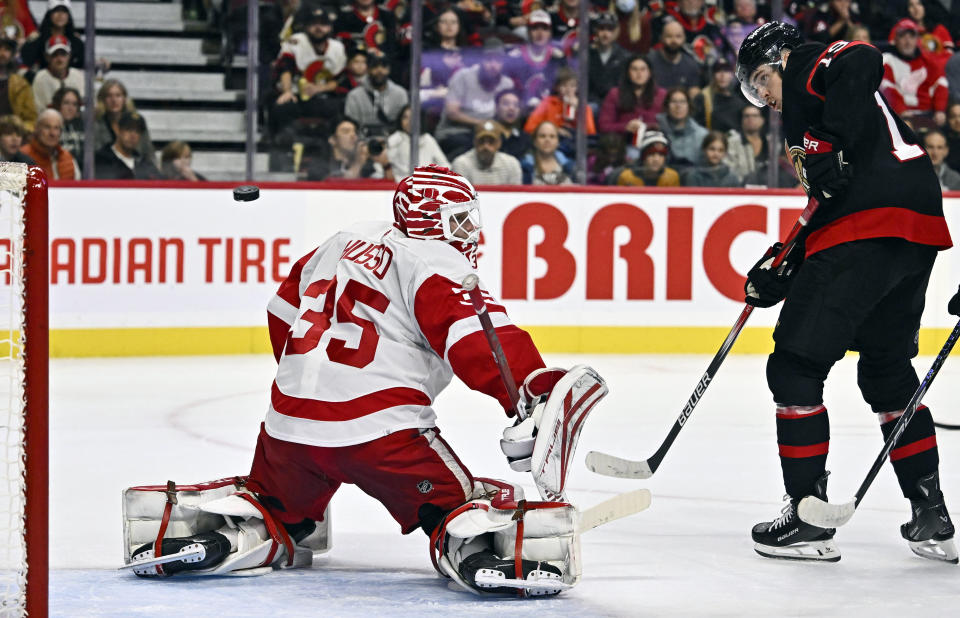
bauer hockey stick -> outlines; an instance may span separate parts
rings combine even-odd
[[[465,277],[461,285],[467,293],[471,303],[480,321],[484,333],[487,339],[496,361],[500,375],[512,405],[518,416],[521,420],[525,419],[520,405],[519,391],[509,367],[506,357],[490,317],[481,291],[478,286],[479,280],[475,274],[470,274]]]
[[[650,458],[640,461],[625,459],[597,451],[591,451],[586,458],[586,466],[593,472],[611,477],[647,479],[651,477],[659,467],[663,459],[694,410],[728,354],[754,309],[753,305],[745,304],[743,310],[705,372],[699,380],[677,419],[662,444]],[[772,262],[771,269],[775,269],[780,266],[797,242],[801,233],[820,204],[816,198],[810,197],[805,208],[785,240],[781,249]]]
[[[835,528],[843,525],[849,521],[881,468],[914,415],[922,399],[953,348],[960,334],[960,322],[959,320],[920,385],[906,406],[904,411],[852,500],[842,504],[831,504],[813,496],[804,497],[799,503],[798,512],[800,519],[809,524],[824,528]]]

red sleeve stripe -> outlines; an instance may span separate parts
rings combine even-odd
[[[792,446],[779,444],[779,452],[780,456],[788,458],[805,458],[824,455],[827,455],[829,448],[829,441],[806,446]]]
[[[406,405],[429,406],[431,402],[430,398],[420,390],[404,387],[390,388],[374,392],[348,401],[331,402],[295,397],[283,394],[275,382],[272,387],[271,398],[273,409],[286,416],[311,420],[332,422],[353,420],[389,408]]]
[[[297,319],[298,308],[277,295],[272,298],[269,302],[267,308],[268,313],[278,318],[290,326]]]
[[[904,239],[914,243],[932,246],[940,250],[950,248],[953,244],[943,216],[926,215],[903,208],[895,207],[881,207],[856,212],[841,218],[811,233],[806,242],[806,257],[828,248],[854,240],[891,237]]]
[[[807,91],[823,101],[825,101],[825,94],[821,95],[813,89],[812,82],[814,77],[821,65],[821,62],[828,53],[830,53],[836,43],[827,47],[817,59],[812,70],[810,72],[806,85]],[[858,41],[852,41],[837,49],[833,53],[833,59],[842,52],[859,45],[866,45],[874,47],[869,43]]]
[[[937,447],[936,436],[933,435],[892,450],[890,454],[890,458],[891,462],[906,458]]]
[[[450,348],[466,336],[483,330],[478,317],[474,315],[457,321],[452,324],[448,330],[443,353],[443,358],[447,358]],[[494,328],[512,325],[506,313],[502,311],[493,311],[493,307],[489,307],[488,312]]]

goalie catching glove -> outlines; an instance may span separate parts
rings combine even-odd
[[[557,368],[540,369],[528,375],[520,389],[521,421],[504,430],[500,445],[512,469],[522,472],[530,471],[541,496],[546,500],[564,500],[565,481],[586,416],[608,392],[605,382],[594,369],[584,365],[578,365],[567,371]]]
[[[746,303],[755,307],[764,308],[771,307],[784,300],[795,276],[804,258],[804,248],[802,243],[798,243],[793,246],[786,258],[776,270],[772,269],[773,261],[782,249],[782,243],[778,242],[768,248],[761,259],[754,265],[748,273],[746,282],[744,287]]]
[[[851,172],[850,165],[845,161],[842,148],[837,142],[837,138],[825,132],[811,128],[804,134],[804,173],[812,195],[821,201],[839,196],[846,188],[849,183]]]

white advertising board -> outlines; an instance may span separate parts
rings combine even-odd
[[[484,229],[479,271],[486,287],[504,300],[514,320],[542,335],[552,329],[588,328],[639,329],[669,338],[695,327],[729,328],[742,307],[742,284],[746,271],[768,245],[787,233],[806,202],[802,194],[737,192],[717,193],[504,191],[482,190],[481,199]],[[172,333],[178,329],[263,328],[266,303],[293,263],[329,235],[355,221],[390,218],[390,190],[307,189],[265,186],[258,202],[235,203],[228,187],[198,188],[55,187],[51,189],[51,321],[57,355],[76,355],[69,345],[56,349],[57,333],[87,333],[85,354],[95,354],[90,338],[123,328]],[[960,259],[952,250],[941,254],[931,282],[923,326],[943,329],[954,324],[944,308],[960,279]],[[944,204],[951,230],[960,230],[960,198],[947,198]],[[751,327],[774,325],[778,309],[753,312]],[[128,353],[156,353],[133,345]],[[703,351],[713,351],[720,341],[710,340]],[[580,344],[568,351],[591,351]]]

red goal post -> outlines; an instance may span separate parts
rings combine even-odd
[[[48,218],[47,181],[41,168],[18,163],[0,162],[0,315],[6,315],[6,324],[0,328],[0,358],[4,371],[0,373],[0,447],[3,460],[0,473],[0,616],[46,616],[48,612],[48,459],[48,316]]]

